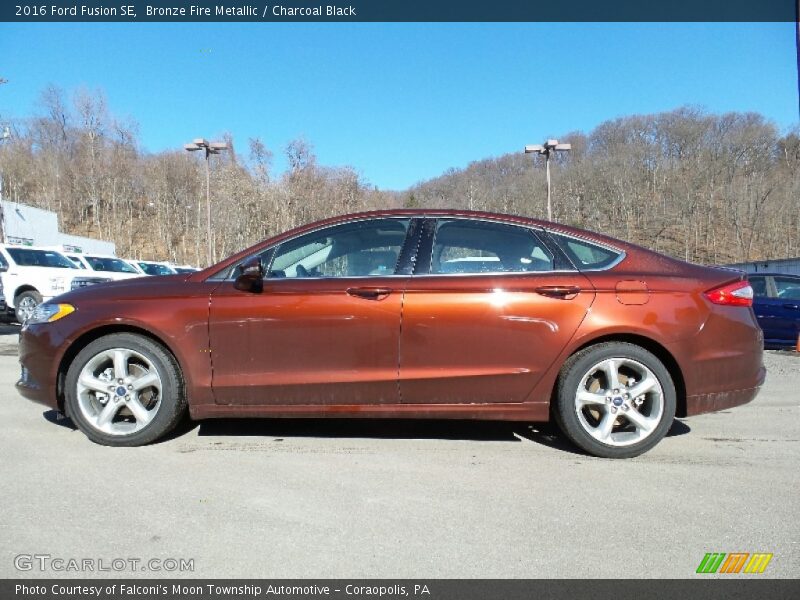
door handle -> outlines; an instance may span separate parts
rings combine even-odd
[[[536,293],[545,296],[560,299],[570,300],[576,297],[581,290],[581,288],[577,286],[540,286],[535,289]]]
[[[796,304],[789,303],[785,303],[784,305],[783,303],[783,307],[789,309],[796,309],[800,308],[800,305]]]
[[[382,300],[388,296],[392,291],[390,288],[374,287],[357,287],[353,288],[348,288],[346,291],[348,295],[370,300]]]

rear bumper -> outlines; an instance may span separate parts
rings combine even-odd
[[[762,366],[759,372],[757,385],[754,387],[723,392],[707,393],[687,397],[686,402],[686,416],[689,416],[718,411],[748,403],[756,397],[766,377],[766,369]]]

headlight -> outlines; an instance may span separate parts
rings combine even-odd
[[[26,322],[25,325],[50,322],[56,321],[70,314],[76,310],[71,304],[61,303],[58,304],[44,303],[36,307],[30,317]]]

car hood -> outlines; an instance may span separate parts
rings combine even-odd
[[[110,271],[88,271],[84,271],[84,277],[108,278],[114,280],[119,280],[146,277],[146,275],[139,273],[134,273]]]
[[[188,274],[177,274],[161,276],[139,276],[108,282],[98,286],[90,286],[74,290],[61,295],[59,299],[64,302],[99,301],[123,298],[136,298],[171,295],[180,292],[185,284]]]

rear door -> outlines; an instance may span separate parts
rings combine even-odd
[[[594,298],[594,289],[587,278],[572,268],[557,248],[548,246],[532,229],[493,221],[459,218],[426,220],[415,272],[407,284],[403,305],[400,344],[400,400],[408,404],[478,404],[523,402],[578,328]]]
[[[759,325],[764,333],[765,340],[769,340],[774,338],[776,334],[775,323],[775,306],[771,297],[772,283],[770,277],[763,275],[748,275],[748,280],[753,290],[754,295],[753,302],[753,309]]]

